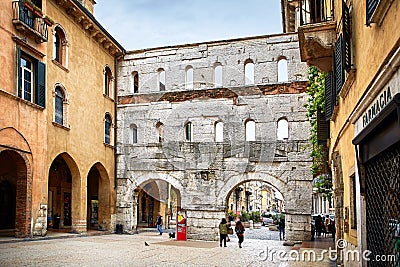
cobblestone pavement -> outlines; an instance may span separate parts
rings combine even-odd
[[[271,256],[273,251],[290,251],[291,247],[283,246],[283,241],[267,240],[258,240],[246,238],[243,244],[243,248],[239,249],[235,238],[232,237],[226,248],[219,246],[218,242],[190,241],[177,241],[169,239],[167,235],[161,236],[154,232],[146,232],[135,235],[109,235],[82,237],[6,243],[0,243],[0,266],[133,266],[333,266],[327,258],[323,262],[285,261],[279,261]],[[248,236],[262,233],[261,231],[247,230]],[[317,257],[322,251],[315,250]],[[292,250],[292,259],[297,254]],[[150,246],[145,246],[146,241]],[[297,253],[301,252],[300,248]]]
[[[261,228],[259,229],[248,229],[246,228],[245,234],[245,238],[250,239],[270,240],[279,240],[279,231],[271,231],[265,226],[261,226]]]

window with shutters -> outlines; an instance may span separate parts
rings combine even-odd
[[[56,126],[60,125],[69,128],[68,119],[68,95],[66,90],[64,86],[63,85],[58,83],[55,86],[53,94],[54,96],[54,122]]]
[[[17,92],[19,97],[25,100],[36,104],[42,107],[45,107],[45,64],[34,58],[22,51],[18,47],[17,52],[17,61],[18,65],[17,67],[18,75]]]
[[[373,23],[381,24],[384,19],[385,15],[389,12],[387,12],[391,5],[394,1],[392,0],[366,0],[366,25],[369,26]]]
[[[112,123],[111,116],[108,114],[106,114],[105,117],[105,121],[104,125],[105,133],[104,143],[109,145],[111,142],[111,127]]]
[[[343,44],[343,35],[341,34],[338,39],[335,45],[334,63],[335,79],[336,95],[340,95],[339,94],[343,86],[345,79],[344,63]]]
[[[335,83],[334,76],[333,72],[329,72],[325,78],[325,120],[329,121],[331,119],[336,101],[336,96]]]
[[[348,72],[350,71],[352,63],[351,62],[351,21],[349,8],[343,0],[342,3],[342,22],[343,42],[343,68]]]
[[[63,125],[64,109],[63,107],[64,103],[64,95],[63,91],[60,86],[57,86],[55,90],[55,122],[61,125]]]

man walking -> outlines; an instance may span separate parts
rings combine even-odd
[[[156,220],[157,230],[158,230],[160,235],[162,235],[163,231],[162,229],[163,221],[162,217],[160,212],[158,212],[158,215]]]

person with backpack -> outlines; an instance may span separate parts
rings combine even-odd
[[[160,212],[158,212],[158,215],[156,220],[157,230],[158,230],[160,235],[164,234],[163,233],[162,224],[163,226],[163,220]]]
[[[224,247],[227,247],[226,243],[227,241],[228,231],[228,227],[227,222],[225,218],[222,218],[222,219],[219,225],[220,241],[220,247],[222,247],[222,241],[224,241]]]
[[[242,248],[241,244],[243,243],[244,239],[244,235],[245,229],[241,221],[239,219],[236,223],[235,227],[235,231],[238,237],[239,241],[238,240],[239,248]]]

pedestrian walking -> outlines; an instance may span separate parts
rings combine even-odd
[[[279,232],[279,236],[280,240],[284,240],[285,238],[285,219],[282,217],[281,216],[279,223],[278,222]]]
[[[224,247],[227,247],[226,243],[227,239],[228,231],[228,227],[227,222],[225,218],[222,218],[222,219],[219,225],[220,241],[220,247],[222,247],[222,241],[224,241]]]
[[[324,223],[325,231],[325,238],[326,236],[327,235],[329,231],[330,221],[329,215],[327,215],[326,214]]]
[[[238,237],[239,241],[238,240],[239,248],[242,248],[241,244],[243,243],[244,239],[244,235],[245,229],[241,221],[239,219],[236,223],[235,227],[235,231]]]
[[[163,219],[160,212],[158,212],[158,215],[156,220],[157,230],[158,230],[160,235],[164,234],[163,233],[162,224],[163,226]]]

